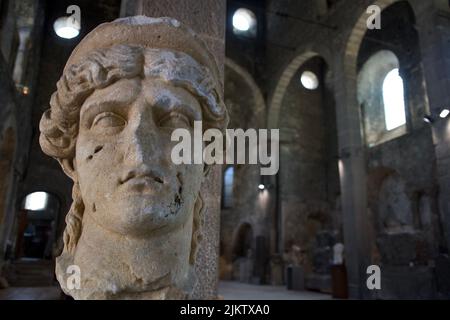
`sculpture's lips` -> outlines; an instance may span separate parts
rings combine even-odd
[[[134,171],[134,170],[127,173],[124,177],[120,179],[119,183],[122,185],[126,185],[138,190],[138,191],[142,191],[148,188],[152,189],[160,187],[164,184],[164,180],[158,175],[151,171]]]

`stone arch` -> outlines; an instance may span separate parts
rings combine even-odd
[[[48,186],[45,182],[41,183],[37,182],[32,185],[22,189],[20,193],[16,196],[17,202],[17,207],[23,210],[24,201],[27,195],[36,192],[44,192],[50,195],[57,203],[56,210],[57,210],[55,219],[57,226],[57,235],[62,236],[65,226],[65,216],[73,200],[69,197],[61,190]]]
[[[23,208],[24,202],[27,196],[33,193],[38,192],[42,192],[46,193],[51,200],[54,201],[57,206],[61,206],[62,201],[60,193],[55,190],[53,190],[50,188],[46,188],[44,187],[42,188],[38,186],[34,186],[33,188],[29,189],[27,189],[27,192],[22,192],[20,197],[17,198],[20,202],[20,208]],[[54,205],[53,203],[50,205]]]
[[[348,36],[347,40],[344,43],[343,64],[341,65],[340,74],[336,74],[335,81],[336,85],[335,87],[337,114],[337,122],[341,124],[338,128],[340,153],[342,158],[348,158],[353,153],[356,159],[352,161],[353,169],[347,167],[345,171],[353,170],[357,169],[359,172],[358,176],[353,177],[352,188],[359,189],[359,215],[365,213],[366,201],[371,199],[367,187],[367,175],[365,167],[365,161],[362,150],[363,144],[363,139],[361,129],[362,122],[360,111],[360,106],[358,100],[358,88],[357,84],[358,76],[358,55],[367,30],[367,19],[370,14],[366,12],[367,6],[363,6],[361,12],[357,15],[356,21]],[[368,5],[375,5],[380,7],[381,12],[394,4],[402,2],[407,3],[415,20],[416,13],[420,8],[421,2],[417,0],[377,0],[369,3]],[[341,177],[341,184],[347,184],[345,177]],[[357,209],[350,203],[344,204],[344,206],[353,206],[353,210]],[[348,230],[347,232],[354,232],[354,230]],[[350,166],[350,161],[346,166]],[[355,211],[352,215],[356,215]]]
[[[394,69],[399,69],[400,65],[399,60],[396,54],[390,50],[382,49],[371,55],[367,61],[362,66],[358,73],[357,91],[358,99],[358,103],[361,109],[362,115],[362,123],[364,132],[365,144],[371,147],[385,142],[406,133],[406,123],[392,132],[386,129],[386,116],[383,97],[383,84],[387,74]],[[405,114],[407,108],[405,105]]]
[[[248,253],[248,250],[253,248],[253,229],[250,223],[244,222],[238,227],[234,233],[233,239],[232,252],[233,260],[239,257],[246,257]]]
[[[343,74],[344,81],[340,81],[345,88],[345,96],[347,99],[346,104],[350,106],[351,109],[343,110],[348,114],[358,110],[357,94],[357,66],[359,50],[367,30],[367,20],[370,15],[366,12],[362,12],[356,22],[351,31],[345,46],[343,61],[344,61],[344,76]],[[382,11],[395,3],[404,1],[409,4],[414,14],[415,1],[395,0],[376,0],[371,3],[371,5],[379,6]]]
[[[310,59],[321,55],[315,51],[310,50],[306,50],[306,51],[296,56],[288,65],[284,70],[281,75],[279,79],[271,99],[270,103],[270,107],[268,113],[268,128],[278,128],[279,120],[279,114],[281,109],[282,103],[284,97],[288,87],[292,79],[300,67]]]
[[[343,44],[343,54],[336,57],[335,74],[335,94],[336,98],[340,161],[341,165],[341,173],[342,209],[344,213],[344,237],[346,244],[346,263],[349,276],[348,281],[350,297],[361,297],[369,294],[361,284],[365,276],[364,266],[370,263],[370,256],[364,253],[370,252],[370,242],[364,231],[368,224],[367,205],[367,172],[363,139],[361,129],[361,117],[357,94],[358,55],[367,30],[367,20],[370,14],[366,12],[368,5],[378,5],[382,11],[395,3],[405,0],[375,0],[361,6],[361,11],[356,13],[353,26],[345,37]],[[415,11],[413,7],[420,7],[419,1],[413,0],[407,2],[410,6],[415,17]]]
[[[450,12],[450,8],[449,4],[447,0],[434,0],[434,4],[439,10],[444,11]]]
[[[264,223],[268,211],[260,207],[258,186],[261,181],[259,166],[244,164],[233,164],[234,176],[232,188],[232,206],[222,206],[222,214],[221,237],[225,240],[223,250],[226,263],[233,264],[238,257],[246,257],[248,249],[254,246],[254,239],[250,240],[259,230],[254,229]],[[265,128],[266,120],[266,103],[262,91],[253,77],[246,69],[227,57],[225,63],[225,102],[228,108],[230,116],[229,128],[254,129],[260,129]],[[222,199],[225,200],[225,185],[223,185]],[[232,165],[223,165],[223,173]],[[234,266],[235,270],[239,270],[238,264]]]
[[[36,226],[36,221],[38,221],[39,228],[47,228],[48,231],[44,233],[41,232],[39,238],[45,237],[47,244],[43,252],[44,254],[44,258],[47,259],[54,256],[54,254],[59,255],[62,250],[62,242],[58,240],[58,234],[63,230],[59,230],[58,225],[60,221],[61,197],[57,192],[50,191],[46,188],[33,187],[29,192],[23,194],[18,200],[20,203],[20,209],[17,215],[17,227],[15,237],[15,259],[20,259],[26,252],[25,248],[24,235],[25,229],[31,225]],[[31,210],[25,207],[27,197],[36,192],[43,192],[47,194],[47,200],[46,207],[30,214]]]
[[[323,57],[328,64],[332,61],[333,54],[324,48],[310,48],[310,43],[308,45],[298,49],[299,54],[295,56],[282,72],[270,100],[268,115],[268,128],[277,128],[282,101],[288,86],[292,78],[298,69],[308,60],[318,55]],[[344,49],[344,53],[346,64],[346,70],[351,71],[347,74],[353,74],[353,80],[356,79],[356,67],[357,57],[360,45],[367,29],[366,22],[369,15],[365,11],[368,6],[363,6],[364,11],[357,16],[357,20],[353,28],[352,28]],[[377,5],[383,10],[393,4],[404,0],[375,0],[370,5]],[[407,1],[415,14],[416,8],[420,8],[421,4],[419,0]],[[354,73],[351,69],[352,64],[354,67]],[[332,68],[331,63],[328,67]]]
[[[391,227],[385,223],[396,222],[409,226],[413,226],[414,221],[411,197],[412,195],[407,186],[407,182],[403,178],[396,170],[385,167],[378,167],[371,170],[368,176],[368,204],[376,213],[376,219],[379,221],[372,221],[376,224],[378,224],[377,229],[380,232]]]
[[[378,167],[371,170],[368,174],[367,179],[368,197],[368,201],[369,205],[377,203],[377,197],[378,199],[380,189],[383,182],[388,176],[395,174],[395,170],[387,167]]]
[[[296,238],[297,245],[304,246],[308,243],[314,243],[320,223],[315,218],[309,219],[307,215],[320,212],[329,216],[327,220],[332,221],[331,217],[335,203],[336,196],[339,192],[339,180],[337,166],[337,145],[335,127],[335,104],[332,83],[328,82],[326,78],[330,71],[329,65],[324,57],[316,51],[308,51],[293,60],[284,72],[285,80],[280,80],[276,89],[283,93],[279,100],[272,100],[270,127],[280,128],[280,171],[276,182],[279,194],[279,213],[281,217],[280,229],[282,250],[290,249],[290,243]],[[312,71],[319,80],[319,87],[313,90],[309,90],[299,82],[304,71]],[[327,227],[333,228],[332,223],[326,223]]]
[[[359,17],[353,27],[346,43],[344,54],[344,69],[347,86],[348,90],[353,95],[348,95],[347,98],[355,99],[356,103],[356,89],[357,67],[357,62],[359,50],[367,30],[367,19],[371,15],[364,11]],[[381,11],[398,2],[404,1],[410,4],[411,8],[414,14],[415,1],[395,0],[376,0],[370,4],[380,7]]]
[[[264,97],[259,87],[250,73],[240,66],[235,62],[229,58],[225,58],[225,83],[228,79],[228,72],[232,73],[237,77],[239,82],[246,86],[247,89],[249,89],[250,95],[252,102],[251,114],[252,118],[249,120],[249,124],[257,127],[258,128],[262,128],[265,123],[265,117],[266,105]],[[230,119],[231,123],[233,120],[233,114],[231,109]],[[225,100],[227,97],[227,91],[225,88]],[[232,106],[228,106],[228,107],[232,109]]]

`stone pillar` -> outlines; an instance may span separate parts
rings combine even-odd
[[[417,9],[417,27],[419,34],[422,57],[422,63],[429,105],[429,112],[436,116],[436,121],[432,126],[435,147],[437,174],[437,178],[439,186],[439,202],[441,218],[443,223],[443,229],[445,234],[447,247],[450,251],[450,129],[450,122],[448,118],[444,120],[439,118],[439,114],[443,108],[450,108],[448,97],[448,90],[450,87],[450,58],[449,54],[450,50],[450,28],[449,9],[445,12],[439,12],[433,7],[433,3],[423,1]]]
[[[223,89],[223,80],[225,49],[225,26],[226,4],[225,0],[160,0],[156,1],[140,0],[123,0],[122,5],[121,16],[145,15],[151,17],[172,17],[187,25],[201,36],[215,57],[218,66],[221,73]],[[203,240],[200,246],[196,268],[199,281],[193,297],[200,299],[213,298],[217,296],[218,266],[220,231],[220,204],[222,173],[221,166],[216,165],[209,174],[209,179],[203,185],[204,194],[210,195],[204,199],[206,208]]]
[[[8,66],[12,66],[14,62],[14,48],[16,44],[15,39],[16,33],[17,31],[16,26],[15,5],[15,1],[6,1],[8,2],[1,3],[2,7],[2,21],[0,27],[0,52],[2,55]]]
[[[13,75],[13,79],[16,85],[21,85],[23,81],[24,75],[26,70],[27,60],[27,47],[29,38],[31,33],[31,29],[27,27],[19,29],[19,45],[17,54],[14,67]]]
[[[356,88],[356,71],[345,65],[342,56],[336,55],[335,89],[337,112],[337,121],[339,152],[339,167],[343,221],[345,253],[345,259],[348,275],[349,297],[357,300],[366,296],[365,289],[366,269],[369,265],[370,253],[367,234],[367,193],[365,147],[363,142],[361,128],[360,109],[357,101]]]

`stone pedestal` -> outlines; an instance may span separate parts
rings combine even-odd
[[[333,298],[340,299],[348,299],[347,274],[345,266],[346,265],[334,265],[331,267],[332,287],[332,294]]]
[[[304,270],[302,267],[298,266],[289,266],[286,271],[287,285],[288,290],[301,291],[305,290],[305,277]]]
[[[393,300],[404,299],[413,300],[434,299],[436,294],[435,283],[432,270],[430,267],[426,266],[410,267],[406,266],[382,266],[381,285],[381,290],[376,292],[377,298],[385,300]]]
[[[270,263],[270,281],[271,285],[278,286],[283,285],[284,283],[284,278],[283,273],[284,275],[284,269],[283,262],[280,256],[278,255],[274,255],[271,260]]]
[[[325,293],[331,293],[332,289],[331,279],[331,275],[327,274],[320,274],[314,273],[309,275],[308,275],[306,279],[306,288],[310,290],[319,291]]]
[[[377,244],[380,251],[381,257],[383,264],[398,266],[407,266],[412,263],[425,265],[431,257],[429,253],[428,253],[426,241],[424,235],[420,232],[411,232],[409,233],[385,234],[378,237],[377,240]]]
[[[252,270],[253,264],[251,259],[247,258],[243,258],[239,259],[239,281],[243,283],[251,283],[252,281]]]

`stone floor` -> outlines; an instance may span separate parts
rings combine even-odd
[[[59,300],[61,296],[60,297],[61,290],[57,287],[12,287],[0,290],[0,300]]]
[[[332,299],[330,295],[307,291],[288,291],[285,287],[279,286],[267,286],[253,285],[236,282],[224,281],[219,283],[219,295],[223,297],[226,300],[327,300]],[[61,298],[60,294],[61,292],[58,287],[13,287],[1,290],[0,291],[0,300],[58,300]]]
[[[221,281],[219,284],[219,295],[223,297],[226,300],[328,300],[333,298],[330,295],[307,291],[292,291],[288,290],[283,286],[268,286],[254,285],[228,281]]]

